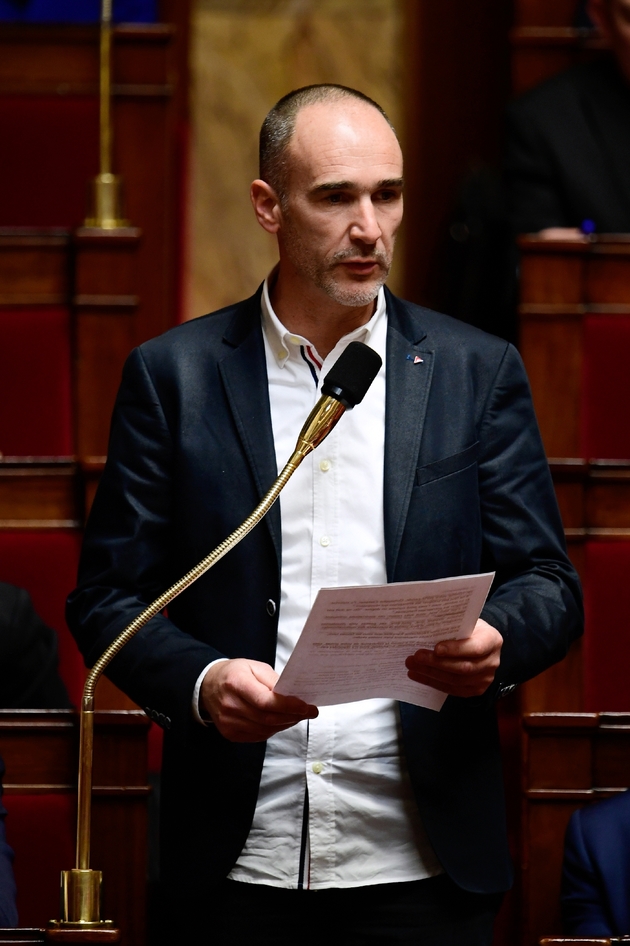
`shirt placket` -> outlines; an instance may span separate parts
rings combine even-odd
[[[309,886],[334,881],[336,842],[336,814],[332,780],[332,772],[335,744],[335,707],[322,707],[318,718],[310,723],[305,769],[309,798],[309,841],[310,857]],[[339,568],[339,510],[338,431],[334,431],[312,456],[313,472],[313,534],[311,588],[311,606],[320,587],[333,587],[337,584]]]

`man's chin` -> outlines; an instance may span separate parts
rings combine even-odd
[[[386,277],[366,283],[343,286],[332,282],[325,284],[323,287],[328,295],[336,302],[341,305],[355,308],[365,306],[374,301],[380,289],[384,283]]]

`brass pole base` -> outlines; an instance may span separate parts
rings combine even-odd
[[[122,180],[119,176],[109,173],[100,173],[90,183],[89,203],[90,212],[84,223],[85,227],[105,229],[115,229],[129,226],[129,221],[123,217],[122,198]]]
[[[100,900],[102,881],[102,871],[73,869],[61,871],[61,907],[62,919],[50,921],[49,928],[54,929],[64,928],[71,929],[113,928],[113,922],[109,920],[101,920],[100,907]]]

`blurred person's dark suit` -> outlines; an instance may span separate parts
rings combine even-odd
[[[40,708],[69,708],[71,704],[65,687],[58,674],[57,636],[54,630],[48,627],[36,613],[29,595],[25,590],[0,581],[0,708],[9,709]]]
[[[630,87],[613,57],[607,54],[600,60],[563,72],[522,96],[508,108],[506,175],[511,223],[515,233],[535,232],[552,227],[581,227],[585,220],[592,221],[597,232],[630,232]]]
[[[12,867],[13,853],[6,841],[4,823],[6,812],[1,803],[2,787],[2,780],[5,770],[3,762],[0,758],[0,927],[17,927],[18,920],[16,904],[16,890]]]
[[[568,935],[606,937],[630,934],[630,791],[579,810],[572,817],[567,830],[563,868],[562,893],[562,905],[565,930]]]

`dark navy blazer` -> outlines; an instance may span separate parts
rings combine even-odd
[[[562,889],[562,908],[566,934],[570,935],[604,937],[630,935],[630,791],[579,810],[572,817],[567,830],[563,868]]]
[[[505,638],[497,682],[483,698],[449,698],[440,713],[401,703],[404,752],[421,815],[432,844],[447,873],[464,889],[491,893],[511,885],[498,737],[493,703],[500,686],[522,682],[562,658],[582,627],[580,586],[565,551],[562,527],[520,357],[510,345],[460,322],[388,296],[387,385],[384,493],[386,562],[389,581],[430,579],[494,570],[498,574],[483,615]],[[69,599],[67,619],[89,664],[142,608],[201,559],[246,518],[277,475],[258,294],[246,301],[180,326],[134,350],[126,365],[114,416],[107,463],[86,530],[78,586]],[[227,875],[243,847],[253,816],[266,745],[232,743],[192,719],[191,697],[197,677],[210,660],[224,654],[274,662],[278,617],[266,604],[280,601],[280,511],[277,504],[267,518],[234,550],[139,634],[111,664],[110,677],[166,728],[163,780],[163,867],[170,884],[191,891]]]

